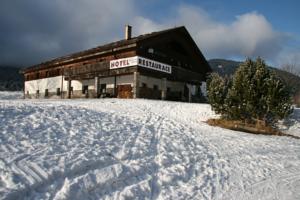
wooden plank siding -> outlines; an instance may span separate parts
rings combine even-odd
[[[61,89],[64,90],[63,97],[67,97],[66,87],[63,88],[63,82],[68,81],[83,84],[83,82],[93,81],[92,79],[111,77],[117,77],[123,75],[133,74],[137,72],[141,75],[156,78],[160,81],[162,79],[169,81],[187,83],[198,85],[202,82],[206,80],[207,73],[211,73],[211,69],[203,55],[187,31],[183,26],[175,28],[138,36],[127,40],[122,40],[84,51],[51,60],[25,69],[21,71],[25,77],[25,81],[35,80],[56,77],[52,79],[61,78]],[[139,56],[169,65],[173,68],[171,74],[139,66],[130,66],[122,68],[110,69],[110,61],[125,58]],[[117,91],[119,97],[126,98],[132,98],[133,94],[132,90],[137,91],[141,95],[138,97],[158,99],[162,97],[162,93],[166,93],[165,88],[164,91],[151,88],[130,88],[127,81],[127,86],[115,86],[112,93],[116,96]],[[90,97],[97,97],[99,93],[92,88],[86,95]],[[175,95],[175,92],[167,94],[174,99],[180,99],[182,95],[178,91]],[[71,92],[73,96],[83,96],[78,89]],[[27,83],[32,85],[40,84],[41,81]],[[131,80],[135,83],[129,83],[133,85],[138,81]],[[98,83],[94,80],[96,87]],[[108,90],[112,90],[110,87]]]
[[[126,51],[104,56],[90,60],[72,63],[67,65],[59,66],[55,67],[51,66],[44,68],[43,67],[34,71],[24,72],[25,80],[26,81],[34,80],[39,79],[58,76],[63,75],[70,78],[75,77],[81,77],[85,74],[87,74],[86,78],[90,77],[88,74],[92,75],[93,74],[95,75],[96,72],[104,72],[109,70],[109,61],[111,60],[128,57],[136,55],[136,51],[132,50],[128,51]]]

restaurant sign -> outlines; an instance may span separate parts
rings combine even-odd
[[[133,56],[135,57],[131,57],[114,60],[110,61],[110,69],[115,69],[128,67],[133,66],[137,66],[144,67],[150,69],[167,73],[171,74],[172,72],[172,66],[167,64],[166,64],[156,61],[142,57],[138,56]]]

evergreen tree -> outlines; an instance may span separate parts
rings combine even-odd
[[[218,114],[224,114],[225,112],[225,107],[224,102],[226,95],[227,92],[225,88],[226,88],[226,83],[224,79],[221,76],[216,73],[212,73],[209,78],[208,81],[208,86],[207,90],[208,94],[207,93],[209,103],[211,104],[213,110]]]
[[[232,120],[241,120],[254,123],[255,122],[261,121],[267,124],[271,124],[287,116],[292,112],[291,105],[291,93],[283,83],[283,82],[276,77],[267,67],[265,63],[261,58],[257,58],[256,62],[249,59],[242,63],[233,76],[232,80],[226,80],[217,75],[212,75],[208,87],[208,99],[211,104],[213,110],[214,110],[224,118]]]

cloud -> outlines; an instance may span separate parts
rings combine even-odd
[[[260,56],[266,59],[274,59],[280,52],[288,39],[287,34],[276,31],[264,16],[255,12],[246,13],[236,17],[234,21],[228,24],[226,24],[214,20],[210,15],[200,8],[186,5],[180,5],[177,10],[176,18],[167,20],[163,22],[157,23],[148,19],[139,18],[136,21],[137,27],[144,27],[142,30],[150,31],[151,29],[156,30],[161,27],[167,27],[174,24],[185,25],[200,48],[207,58],[211,58],[220,57],[218,58],[239,57],[243,58],[246,57],[255,57]]]
[[[135,35],[139,35],[155,31],[158,31],[166,28],[167,26],[167,24],[160,24],[155,22],[150,19],[141,16],[137,16],[132,20],[133,30],[133,31]]]
[[[0,65],[6,64],[11,65],[21,65],[26,66],[38,63],[53,58],[121,39],[124,37],[123,30],[125,24],[129,24],[133,25],[133,33],[136,35],[172,27],[177,26],[185,25],[198,45],[201,50],[207,58],[239,58],[260,56],[269,60],[275,60],[277,56],[282,54],[286,41],[290,39],[287,34],[274,30],[271,24],[263,15],[256,12],[252,12],[237,16],[232,22],[228,23],[217,21],[204,10],[199,7],[183,4],[179,5],[173,9],[171,15],[167,14],[162,18],[158,20],[154,20],[150,17],[144,16],[143,12],[146,7],[139,7],[139,2],[136,0],[91,0],[87,1],[77,0],[54,0],[50,1],[22,0],[2,0],[0,10],[0,24],[2,28],[0,34]]]
[[[2,0],[0,10],[0,23],[1,27],[0,38],[0,64],[15,65],[32,65],[59,56],[93,47],[119,38],[122,33],[124,25],[134,16],[135,8],[133,0],[124,0],[120,1],[116,0],[89,0],[88,2],[80,0],[74,0],[70,1],[66,0],[39,1],[33,0],[14,0],[16,1]]]

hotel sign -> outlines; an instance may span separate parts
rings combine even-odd
[[[115,69],[128,67],[132,66],[136,66],[138,64],[138,60],[136,55],[135,57],[121,58],[123,59],[111,60],[110,63],[110,69]]]
[[[172,72],[172,66],[167,64],[166,64],[156,61],[142,57],[138,56],[133,56],[135,57],[131,57],[114,60],[110,61],[110,69],[115,69],[128,67],[133,66],[137,66],[144,67],[150,69],[167,73],[171,74]]]

